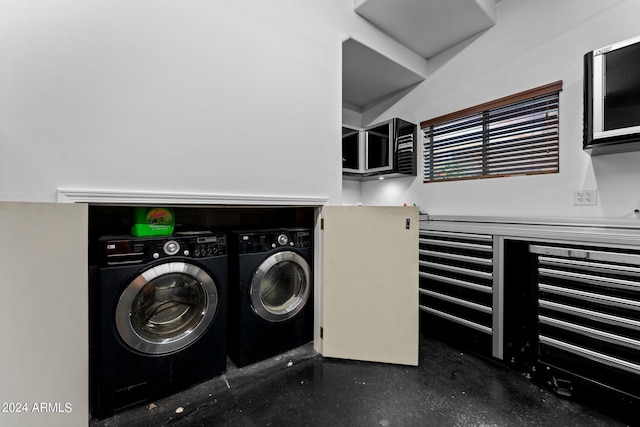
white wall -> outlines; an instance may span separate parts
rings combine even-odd
[[[464,42],[429,60],[430,75],[422,84],[382,114],[379,119],[398,116],[417,123],[421,121],[562,79],[565,86],[560,96],[560,174],[424,184],[420,176],[409,185],[393,180],[363,183],[361,196],[364,204],[375,205],[417,203],[426,213],[438,215],[473,215],[622,218],[636,218],[632,210],[640,207],[640,152],[609,155],[592,158],[582,151],[582,119],[583,55],[590,50],[639,35],[640,2],[636,0],[502,0],[498,5],[497,25],[471,40]],[[598,207],[573,206],[573,189],[598,189]]]
[[[56,188],[262,195],[317,196],[341,203],[341,42],[351,36],[414,69],[423,66],[426,73],[426,62],[375,29],[355,13],[350,2],[288,1],[284,0],[215,2],[200,0],[181,2],[165,0],[4,0],[0,17],[0,201],[55,201]]]
[[[357,205],[361,203],[361,185],[360,181],[344,179],[342,185],[342,196],[341,205]],[[342,124],[357,128],[363,128],[362,115],[360,111],[355,111],[352,109],[342,107]]]
[[[3,0],[0,9],[0,201],[55,201],[57,188],[103,192],[111,190],[132,193],[157,192],[249,196],[317,197],[339,205],[342,201],[342,187],[340,130],[342,121],[341,78],[342,42],[351,36],[410,68],[426,74],[426,61],[387,37],[354,13],[350,1],[280,0],[262,1],[76,0]],[[45,320],[53,339],[66,332],[70,320],[86,317],[86,273],[76,267],[65,271],[78,279],[70,282],[47,266],[59,258],[42,255],[45,268],[33,271],[50,273],[50,281],[12,280],[11,287],[45,295],[57,278],[65,283],[65,311],[43,318],[35,314],[31,300],[3,309],[3,341],[11,361],[20,360],[21,352],[27,352],[22,365],[12,366],[12,379],[0,383],[0,392],[7,402],[25,398],[14,386],[31,388],[29,396],[44,402],[72,399],[74,422],[55,414],[12,417],[15,425],[59,425],[79,425],[87,420],[87,357],[75,350],[87,347],[86,322],[75,322],[77,337],[63,342],[48,356],[45,373],[29,364],[38,354],[23,346],[26,328],[13,328],[10,322],[26,313],[34,325]],[[28,248],[61,243],[47,234],[41,241],[19,241]],[[23,252],[34,264],[34,250],[25,249],[3,260],[13,266]],[[60,390],[63,394],[47,393],[63,376],[69,381]],[[54,233],[61,232],[60,222],[37,222]],[[86,259],[64,249],[61,254],[86,265]],[[74,221],[80,236],[86,236],[86,213],[84,222]],[[5,228],[21,231],[19,221],[6,220]],[[71,373],[55,370],[80,359]],[[72,237],[64,235],[86,250],[86,240]],[[353,203],[360,199],[359,188],[353,191]],[[44,203],[34,209],[49,210]],[[38,285],[47,287],[47,292],[40,292]]]

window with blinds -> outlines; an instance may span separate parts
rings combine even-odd
[[[432,182],[507,176],[525,174],[557,173],[559,168],[559,93],[563,87],[561,81],[516,94],[421,123],[424,139],[424,182]]]

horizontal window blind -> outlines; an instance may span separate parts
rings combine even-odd
[[[421,123],[424,139],[424,181],[427,182],[507,176],[521,174],[555,173],[559,172],[559,90],[558,83],[547,86],[551,93],[542,93],[539,88],[486,104],[478,108],[474,107],[463,111],[467,115],[460,116],[455,113],[445,116],[440,120],[436,119]],[[533,97],[522,96],[527,93],[535,93]]]

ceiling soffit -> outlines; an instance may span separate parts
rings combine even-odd
[[[424,76],[418,74],[372,49],[353,39],[347,39],[343,44],[342,60],[343,80],[343,101],[361,108],[397,93],[424,80]]]
[[[354,0],[354,11],[386,34],[423,58],[427,59],[495,25],[496,21],[496,0]],[[354,39],[349,39],[343,42],[342,69],[343,104],[352,109],[364,110],[407,89],[424,80],[425,76],[418,74],[410,69]]]
[[[354,4],[355,11],[382,31],[424,58],[429,58],[453,46],[458,43],[495,25],[496,21],[496,0],[368,0],[360,1],[356,0]]]

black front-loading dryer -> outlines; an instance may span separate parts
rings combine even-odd
[[[177,234],[165,237],[104,237],[100,239],[100,262],[95,280],[90,281],[90,403],[92,417],[102,417],[131,406],[149,402],[223,373],[226,368],[226,312],[228,277],[227,242],[224,233],[197,232]]]
[[[228,345],[229,358],[240,367],[266,359],[312,341],[313,337],[313,283],[312,230],[300,228],[236,232],[229,234],[230,244],[229,320]]]

